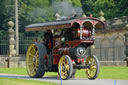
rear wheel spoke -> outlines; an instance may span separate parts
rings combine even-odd
[[[34,51],[35,53],[36,51],[36,50],[34,46],[32,47]]]
[[[35,69],[32,69],[31,74],[34,74],[35,73]]]
[[[28,64],[30,66],[35,64],[33,62]]]
[[[35,56],[31,53],[28,54],[33,57]]]

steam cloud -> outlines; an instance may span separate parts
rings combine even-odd
[[[57,12],[62,16],[67,16],[67,17],[72,15],[74,11],[75,11],[78,16],[80,17],[83,13],[83,12],[82,8],[77,6],[73,6],[72,3],[68,2],[67,0],[61,1],[52,0],[52,2],[51,6],[49,6],[50,9],[51,7],[54,12],[53,14],[54,16]],[[30,21],[35,19],[39,17],[45,18],[49,16],[47,15],[48,13],[47,9],[43,8],[32,8],[34,9],[30,12],[29,13],[28,18]]]
[[[81,16],[83,13],[83,11],[81,7],[77,7],[72,5],[72,3],[71,3],[66,0],[57,2],[54,0],[52,0],[52,7],[55,11],[60,13],[64,16],[71,16],[73,14],[74,10],[78,16]]]

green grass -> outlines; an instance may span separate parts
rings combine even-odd
[[[128,80],[128,67],[102,67],[101,66],[100,71],[98,78],[101,79],[115,79],[124,80]],[[85,78],[86,77],[85,72],[84,70],[78,70],[75,76],[79,78]]]
[[[128,67],[101,67],[99,77],[100,78],[104,79],[102,78],[109,79],[107,78],[111,79],[115,79],[128,80]]]
[[[22,75],[27,75],[27,72],[25,68],[0,68],[0,73],[15,74]]]
[[[119,67],[115,66],[117,67],[102,67],[100,68],[100,72],[98,78],[101,79],[115,79],[124,80],[128,80],[128,67],[121,67],[117,66]],[[16,74],[21,75],[27,75],[26,69],[24,68],[8,68],[10,69],[6,68],[0,68],[0,73]],[[85,71],[83,70],[77,70],[77,72],[75,76],[77,78],[86,78]],[[46,75],[44,76],[57,76],[57,73],[53,72],[49,72],[44,74]]]
[[[17,79],[5,78],[0,78],[0,85],[57,85],[59,84],[45,82],[43,81],[44,82],[40,81],[28,80],[21,79]]]

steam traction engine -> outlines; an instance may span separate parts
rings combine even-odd
[[[99,62],[96,56],[90,54],[86,51],[94,44],[95,38],[95,29],[103,28],[104,27],[104,23],[101,21],[95,18],[89,17],[85,17],[87,18],[82,18],[70,20],[63,20],[51,22],[42,23],[36,24],[32,24],[26,27],[25,31],[38,31],[42,30],[46,31],[45,35],[44,36],[43,42],[35,42],[29,45],[26,56],[26,63],[28,75],[31,77],[38,78],[43,76],[45,72],[58,72],[58,73],[61,77],[61,78],[65,80],[70,78],[73,74],[74,76],[75,69],[85,69],[85,72],[88,78],[89,79],[93,79],[97,78],[99,71]],[[54,33],[53,33],[49,30],[54,30]],[[48,37],[45,36],[49,35],[48,36]]]

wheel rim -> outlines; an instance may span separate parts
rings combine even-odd
[[[69,67],[69,63],[68,59],[64,56],[62,56],[59,62],[59,67],[58,65],[59,73],[62,75],[60,75],[62,79],[66,79],[69,75],[70,68]]]
[[[35,44],[31,44],[28,49],[27,52],[26,59],[27,71],[30,77],[31,76],[35,76],[38,68],[39,62],[39,53]]]
[[[92,78],[96,75],[97,69],[96,61],[94,57],[88,57],[86,61],[86,65],[89,65],[91,67],[86,69],[86,74],[88,78]]]

